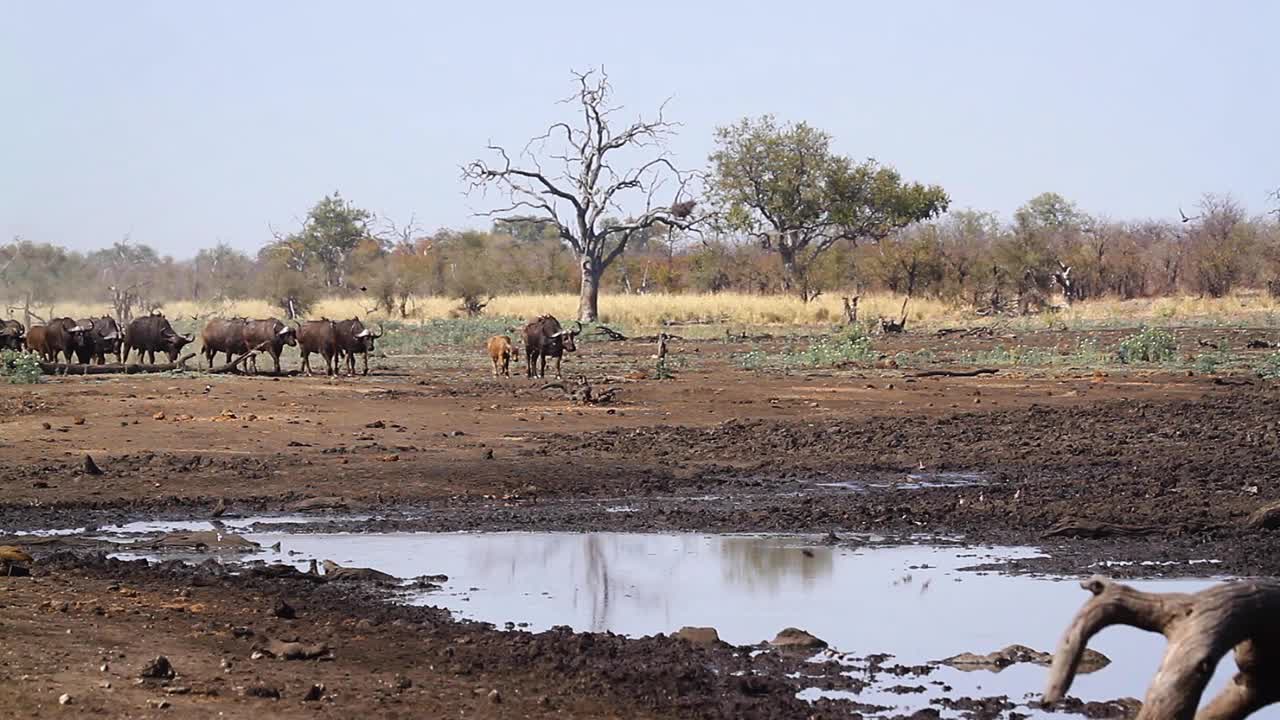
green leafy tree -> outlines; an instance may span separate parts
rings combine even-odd
[[[940,186],[903,182],[898,172],[871,159],[858,163],[832,152],[830,135],[803,123],[779,125],[771,115],[747,120],[717,130],[710,185],[730,228],[753,235],[765,249],[777,252],[782,261],[784,290],[797,292],[806,302],[820,291],[810,286],[807,272],[814,260],[839,242],[878,241],[915,222],[931,218],[946,210],[950,199]]]
[[[374,237],[369,227],[374,218],[372,213],[357,207],[336,191],[318,202],[309,210],[300,230],[285,237],[277,236],[276,245],[289,245],[293,256],[289,263],[300,271],[313,263],[318,265],[324,286],[330,288],[346,288],[353,252],[364,242]]]

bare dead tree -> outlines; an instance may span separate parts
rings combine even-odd
[[[858,305],[861,296],[842,297],[845,320],[846,324],[851,325],[857,325]]]
[[[659,224],[686,230],[696,228],[707,216],[695,216],[687,198],[702,176],[677,169],[665,147],[679,125],[664,119],[665,104],[659,107],[656,118],[619,125],[616,120],[620,108],[611,104],[612,88],[604,69],[573,74],[579,89],[562,103],[576,105],[581,117],[572,122],[558,122],[531,140],[515,158],[504,147],[490,144],[487,149],[496,155],[496,163],[478,159],[462,169],[469,193],[484,192],[492,188],[504,194],[504,206],[478,214],[504,222],[536,222],[556,227],[562,240],[576,252],[582,270],[578,320],[585,323],[598,320],[598,297],[602,273],[625,251],[630,240]],[[624,168],[613,163],[646,153],[652,157]],[[624,197],[633,199],[629,209],[623,206]],[[555,169],[544,169],[544,163],[555,164]]]
[[[1044,702],[1049,705],[1061,700],[1069,689],[1089,639],[1111,625],[1128,625],[1164,635],[1168,640],[1167,649],[1136,720],[1239,720],[1280,699],[1280,625],[1274,621],[1280,611],[1280,581],[1272,579],[1235,581],[1219,584],[1194,594],[1142,592],[1096,575],[1080,584],[1094,595],[1076,615],[1055,652]],[[1221,658],[1234,648],[1238,674],[1207,706],[1197,712],[1201,697]]]

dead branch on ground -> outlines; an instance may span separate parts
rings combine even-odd
[[[605,336],[610,341],[624,341],[628,339],[625,335],[604,325],[598,325],[592,333],[595,334]]]
[[[1041,535],[1042,538],[1064,537],[1096,539],[1114,537],[1131,537],[1151,535],[1159,532],[1160,528],[1152,526],[1135,526],[1085,520],[1075,520],[1067,519],[1060,522]]]
[[[571,385],[561,382],[546,383],[542,386],[541,390],[558,389],[565,393],[567,399],[572,402],[584,405],[597,405],[610,403],[614,400],[619,388],[609,388],[596,395],[592,386],[585,376],[579,376],[576,382]]]
[[[980,368],[971,370],[930,370],[914,373],[909,377],[917,378],[940,377],[972,377],[995,374],[999,372],[999,368]]]
[[[1046,706],[1060,701],[1069,690],[1089,639],[1111,625],[1127,625],[1165,635],[1169,643],[1136,720],[1240,720],[1280,699],[1280,626],[1273,621],[1280,612],[1280,580],[1266,579],[1226,582],[1193,594],[1143,592],[1096,575],[1080,584],[1094,595],[1076,615],[1056,650],[1044,699]],[[1233,647],[1239,672],[1216,697],[1197,713],[1202,695],[1221,658]]]

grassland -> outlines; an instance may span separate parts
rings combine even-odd
[[[1099,300],[1083,302],[1056,312],[1013,318],[981,317],[968,306],[935,299],[913,298],[907,306],[909,329],[1002,324],[1021,330],[1064,328],[1079,330],[1147,326],[1192,327],[1237,326],[1264,328],[1280,327],[1280,302],[1261,292],[1249,292],[1216,299],[1189,296],[1130,300]],[[697,294],[602,295],[600,302],[602,323],[630,332],[648,331],[665,324],[703,326],[682,330],[684,335],[723,335],[726,328],[769,327],[776,333],[800,332],[839,322],[843,314],[839,296],[822,296],[808,304],[787,295]],[[516,320],[550,312],[563,320],[575,316],[578,299],[574,294],[553,295],[514,295],[492,298],[485,310],[486,317]],[[263,300],[241,300],[220,303],[170,302],[161,307],[170,318],[189,324],[214,316],[280,317],[280,309]],[[366,298],[328,298],[316,304],[309,315],[339,318],[358,316],[376,321],[393,319],[367,309],[373,304]],[[457,299],[425,296],[411,301],[409,322],[429,323],[457,317]],[[859,317],[870,323],[880,316],[896,317],[902,309],[903,296],[883,293],[864,296],[859,305]],[[51,311],[54,316],[86,317],[108,312],[108,304],[55,303],[39,308],[42,314]]]

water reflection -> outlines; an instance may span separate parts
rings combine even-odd
[[[534,533],[293,535],[274,533],[247,536],[267,547],[281,541],[282,553],[264,556],[304,566],[311,557],[374,568],[403,577],[441,573],[451,577],[443,591],[411,597],[410,602],[447,607],[459,616],[502,624],[511,620],[537,631],[557,625],[637,636],[673,632],[684,625],[713,626],[728,643],[756,644],[787,626],[803,627],[845,653],[863,654],[887,652],[906,663],[928,662],[964,652],[985,653],[1015,643],[1051,651],[1068,619],[1087,597],[1074,582],[962,572],[958,569],[996,557],[1025,557],[1036,552],[1025,548],[986,549],[920,546],[859,549],[818,547],[803,539],[691,535]],[[1163,637],[1132,631],[1115,631],[1102,634],[1090,645],[1112,658],[1112,666],[1078,680],[1074,692],[1091,700],[1141,695],[1163,652]],[[971,682],[979,692],[1021,698],[1040,689],[1045,669],[1019,666],[998,675],[941,671],[935,677],[959,688]],[[1207,580],[1135,583],[1148,590],[1195,591]]]

